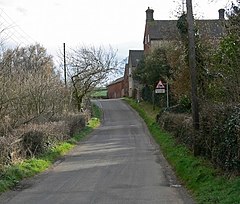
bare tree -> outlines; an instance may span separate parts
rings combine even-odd
[[[45,120],[57,114],[59,115],[66,110],[66,103],[67,93],[61,80],[59,75],[54,72],[54,65],[51,56],[47,54],[46,50],[38,44],[32,46],[13,49],[14,50],[7,50],[3,53],[1,53],[0,66],[0,131],[6,129],[4,124],[7,122],[12,128],[37,120]]]
[[[111,46],[107,51],[105,48],[101,47],[96,48],[95,46],[87,47],[84,46],[74,49],[67,53],[68,67],[68,71],[70,75],[71,81],[73,88],[73,94],[76,104],[78,111],[80,111],[82,103],[84,97],[93,90],[96,86],[101,84],[105,82],[111,73],[112,73],[118,69],[117,53]]]

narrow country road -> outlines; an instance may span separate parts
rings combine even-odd
[[[103,100],[95,102],[104,110],[102,126],[97,129],[90,135],[88,139],[82,142],[52,168],[42,174],[21,183],[21,187],[12,191],[5,193],[0,196],[0,203],[17,204],[120,204],[180,204],[184,203],[189,204],[193,202],[186,192],[176,181],[168,165],[151,138],[145,125],[136,113],[126,104],[120,100]]]

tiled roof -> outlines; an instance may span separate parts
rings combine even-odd
[[[147,27],[150,40],[172,40],[177,38],[179,34],[177,27],[177,21],[175,20],[153,20],[155,21],[147,22]]]
[[[123,81],[124,79],[124,77],[121,77],[117,79],[112,82],[108,85],[106,86],[111,86],[112,85]]]
[[[221,37],[224,35],[224,21],[218,20],[197,20],[196,23],[197,27],[199,30],[199,34],[203,36],[208,36],[212,38],[216,38]]]
[[[149,35],[149,40],[174,40],[178,38],[180,34],[179,33],[177,26],[177,20],[153,20],[155,21],[147,22],[147,25],[146,30]],[[196,20],[196,24],[199,31],[199,34],[203,36],[207,36],[211,38],[221,37],[223,34],[223,21],[219,20]]]

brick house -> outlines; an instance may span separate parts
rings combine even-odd
[[[135,98],[138,94],[139,96],[139,90],[138,83],[134,80],[133,79],[132,72],[133,74],[134,69],[136,69],[137,65],[142,58],[143,58],[144,52],[143,50],[129,50],[129,53],[128,62],[125,66],[124,76],[114,81],[110,84],[107,86],[108,92],[108,97],[111,98],[120,98],[124,96],[133,97]]]
[[[124,96],[124,77],[120,77],[122,78],[119,78],[114,81],[107,86],[107,94],[109,99],[118,98],[120,98]]]
[[[154,20],[154,15],[153,17],[154,10],[149,8],[146,11],[146,21],[144,35],[143,43],[144,45],[144,53],[148,53],[153,49],[164,46],[174,41],[179,41],[180,37],[180,34],[177,27],[177,20]],[[224,31],[225,10],[221,9],[217,12],[219,12],[219,19],[207,20],[206,19],[200,20],[195,20],[197,31],[198,36],[201,38],[206,38],[211,39],[215,41],[223,36],[225,32]]]
[[[153,14],[155,10],[148,8],[146,11],[146,20],[144,34],[143,42],[143,46],[144,50],[129,50],[128,65],[127,70],[128,76],[128,90],[129,88],[128,96],[138,99],[140,94],[141,85],[137,81],[133,80],[132,73],[137,67],[138,62],[147,54],[153,50],[160,47],[164,48],[168,47],[171,43],[175,42],[179,42],[181,36],[177,27],[178,20],[154,20]],[[214,45],[224,34],[224,25],[225,19],[224,15],[225,10],[220,8],[219,12],[219,19],[208,20],[202,19],[204,20],[195,20],[198,33],[197,33],[200,38],[204,38],[211,39]]]
[[[124,76],[114,81],[107,86],[109,98],[119,98],[125,96],[132,97],[138,99],[140,98],[140,93],[141,85],[137,81],[133,79],[133,72],[137,67],[140,60],[144,58],[144,55],[159,47],[167,47],[170,43],[175,42],[179,42],[180,38],[180,34],[177,27],[177,20],[154,20],[153,14],[155,10],[148,8],[146,11],[146,20],[144,33],[143,44],[143,50],[129,50],[128,62],[125,66]],[[219,13],[219,19],[207,20],[196,20],[196,25],[198,32],[199,37],[204,38],[212,39],[213,44],[224,35],[224,25],[225,19],[224,15],[225,10],[220,8]]]

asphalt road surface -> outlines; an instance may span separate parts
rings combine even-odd
[[[19,204],[122,204],[172,204],[193,203],[192,199],[187,195],[186,191],[176,180],[169,166],[159,151],[158,147],[154,142],[141,118],[126,104],[120,100],[102,100],[95,102],[104,110],[102,126],[95,130],[86,140],[82,142],[60,161],[59,161],[50,169],[44,173],[33,178],[21,182],[15,190],[5,193],[0,196],[0,203]]]

